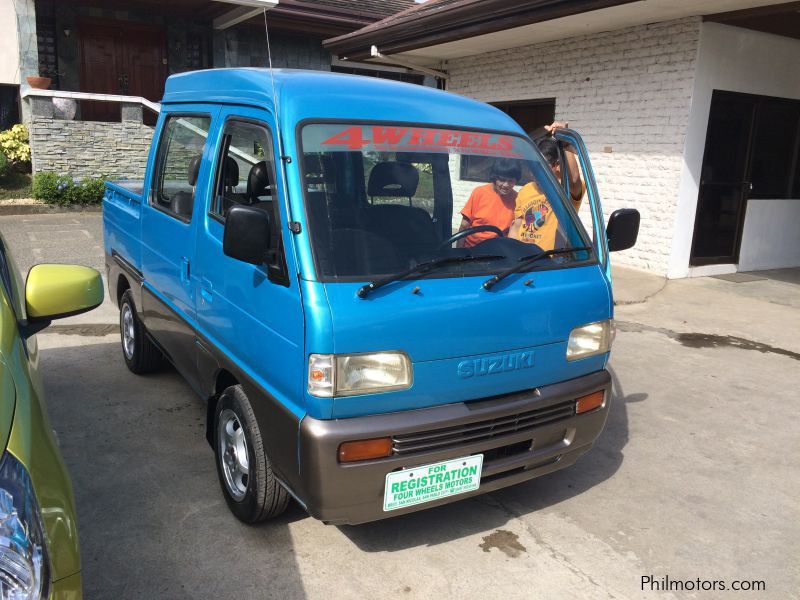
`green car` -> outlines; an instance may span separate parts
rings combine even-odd
[[[81,313],[99,306],[104,298],[101,276],[95,269],[70,265],[36,265],[30,271],[24,285],[0,235],[0,413],[0,446],[3,450],[0,460],[0,598],[27,599],[49,598],[78,599],[82,596],[76,513],[70,480],[46,414],[35,334],[49,325],[52,320]]]

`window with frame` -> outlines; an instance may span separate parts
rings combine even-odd
[[[151,201],[152,205],[173,216],[188,222],[192,217],[195,193],[195,188],[211,121],[209,116],[174,115],[168,117],[164,126],[157,157],[157,176]]]
[[[485,156],[535,182],[528,191],[530,199],[518,229],[525,227],[531,246],[507,235],[511,221],[504,231],[496,227],[496,232],[468,231],[464,235],[489,234],[472,242],[469,261],[447,260],[432,277],[460,277],[487,274],[518,265],[521,257],[530,255],[532,247],[549,250],[561,245],[575,247],[588,246],[587,236],[566,203],[547,164],[528,139],[510,133],[430,128],[409,124],[320,122],[304,124],[300,134],[308,232],[319,281],[361,281],[399,273],[424,262],[459,256],[463,249],[451,247],[463,216],[459,215],[474,194],[483,195],[490,186],[473,184],[459,177],[458,158],[467,155]],[[591,251],[583,250],[570,257],[560,257],[547,264],[537,262],[537,268],[559,268],[592,261]]]
[[[530,137],[534,138],[535,134],[545,126],[550,124],[554,121],[555,113],[555,99],[536,99],[510,102],[499,102],[491,104],[505,113],[515,120]],[[489,174],[493,161],[482,156],[476,155],[463,155],[460,161],[460,176],[463,181],[488,182]],[[528,182],[523,180],[522,184]]]
[[[238,205],[250,206],[266,211],[270,218],[270,256],[268,266],[277,267],[285,273],[281,239],[279,196],[277,191],[272,136],[269,130],[264,124],[242,120],[229,120],[224,127],[214,189],[214,199],[211,206],[210,214],[223,222],[231,208]]]

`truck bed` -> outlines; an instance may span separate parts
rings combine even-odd
[[[140,180],[107,181],[103,204],[104,238],[105,253],[109,256],[117,255],[137,270],[141,272],[141,245],[140,241],[141,225],[141,205],[143,198],[144,182]]]
[[[144,180],[117,180],[115,181],[106,181],[106,187],[109,189],[113,189],[125,194],[132,194],[141,198],[144,187]]]

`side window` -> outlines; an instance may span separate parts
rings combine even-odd
[[[193,209],[195,189],[203,152],[211,122],[210,116],[170,116],[165,123],[158,150],[157,165],[157,173],[151,201],[153,205],[174,216],[183,220],[190,220]]]
[[[224,129],[214,188],[214,200],[211,207],[211,214],[224,222],[227,214],[233,206],[240,205],[251,206],[267,212],[270,218],[271,232],[271,267],[278,267],[281,272],[285,274],[285,264],[282,254],[279,199],[276,183],[272,136],[266,125],[245,121],[232,120],[227,122]]]

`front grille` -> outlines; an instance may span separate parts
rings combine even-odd
[[[505,435],[532,430],[537,427],[572,417],[575,413],[575,403],[573,399],[553,405],[510,415],[462,425],[408,434],[396,435],[392,437],[393,451],[395,455],[403,455],[434,450],[440,450],[474,442],[478,442]]]

